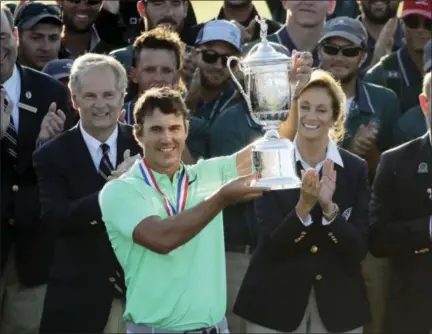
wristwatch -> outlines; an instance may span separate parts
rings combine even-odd
[[[329,222],[334,220],[337,216],[339,213],[339,208],[337,204],[333,203],[333,209],[332,211],[328,213],[324,212],[323,213],[324,218]]]

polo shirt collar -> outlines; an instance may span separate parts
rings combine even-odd
[[[412,85],[415,85],[422,82],[422,74],[418,70],[414,63],[411,59],[408,53],[407,47],[405,46],[396,52],[397,60],[402,77],[406,86],[409,87]]]
[[[190,169],[184,164],[182,162],[179,168],[174,175],[173,180],[173,184],[177,185],[176,181],[177,182],[183,170],[185,169],[189,179],[189,184],[193,181],[196,176],[194,173],[191,173]],[[142,159],[137,159],[131,170],[133,175],[145,181],[140,169],[139,165],[142,163]],[[157,172],[153,170],[150,171],[153,173],[156,182],[162,181],[165,179],[167,181],[168,177],[166,174],[162,174]]]
[[[278,42],[284,46],[291,52],[294,50],[298,50],[291,38],[288,32],[286,25],[284,25],[275,33],[277,38]],[[316,67],[320,64],[319,58],[318,51],[317,47],[312,51],[313,61],[313,66]]]
[[[338,148],[335,142],[330,139],[329,139],[327,147],[326,159],[328,159],[343,168],[344,166],[343,161]],[[296,141],[297,137],[294,140],[294,146],[295,156],[296,162],[303,162],[301,163],[308,165],[304,161],[299,152],[297,146]]]
[[[357,79],[356,88],[356,92],[355,101],[357,105],[359,110],[365,112],[372,114],[376,113],[370,97],[370,95],[365,84],[361,79]]]

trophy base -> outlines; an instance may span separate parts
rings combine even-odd
[[[278,190],[297,189],[301,187],[301,182],[299,178],[293,177],[295,178],[287,177],[275,177],[271,178],[265,178],[259,179],[255,181],[251,184],[251,187],[264,187],[268,188],[273,191],[274,190]]]

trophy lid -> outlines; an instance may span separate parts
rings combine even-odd
[[[251,49],[251,50],[246,58],[242,60],[242,63],[246,65],[251,67],[268,64],[273,64],[281,62],[288,62],[290,58],[286,55],[278,51],[268,42],[267,37],[267,24],[264,18],[259,18],[258,16],[254,19],[261,25],[261,33],[260,31],[261,38],[261,42]]]

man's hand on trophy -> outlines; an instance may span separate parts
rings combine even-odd
[[[109,175],[108,180],[112,180],[117,178],[119,177],[126,172],[132,167],[136,160],[141,158],[140,154],[136,154],[136,155],[131,157],[130,154],[130,150],[128,149],[124,151],[123,158],[124,158],[123,162],[118,165],[116,170],[112,172],[110,176]]]
[[[248,201],[253,200],[260,197],[265,192],[271,189],[264,187],[258,187],[252,186],[253,182],[257,180],[258,175],[257,173],[253,173],[248,175],[240,177],[229,182],[219,189],[218,194],[222,201],[224,206],[226,206],[238,202],[244,202]]]
[[[299,94],[309,81],[311,75],[313,63],[313,58],[311,52],[299,52],[294,49],[291,56],[292,62],[292,67],[289,74],[293,93],[293,98],[296,99]]]

